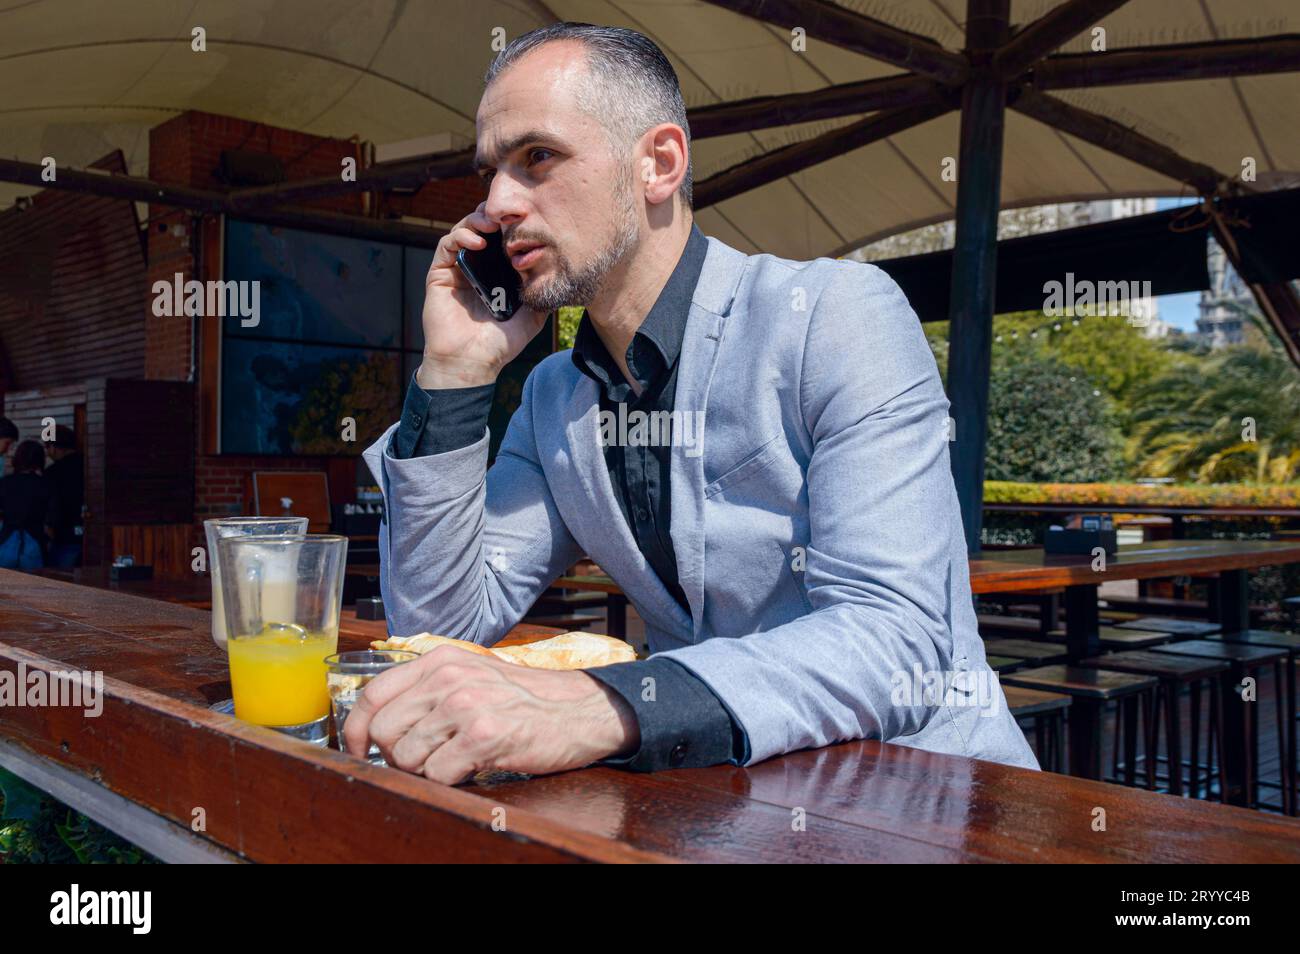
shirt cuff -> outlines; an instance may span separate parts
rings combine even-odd
[[[398,459],[407,459],[437,454],[470,446],[481,439],[487,426],[495,392],[496,384],[464,388],[426,390],[417,385],[414,374],[409,384],[401,419],[392,437],[388,450],[391,456]]]
[[[645,772],[676,768],[702,767],[724,763],[742,764],[748,756],[748,739],[743,729],[705,682],[684,667],[670,659],[653,657],[647,660],[616,664],[584,670],[589,675],[619,694],[634,711],[640,731],[640,749],[631,756],[601,760],[598,764]]]

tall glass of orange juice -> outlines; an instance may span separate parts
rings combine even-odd
[[[219,539],[223,600],[235,717],[255,724],[267,726],[322,746],[328,743],[329,700],[324,659],[336,651],[346,557],[347,537],[327,534],[235,535]]]

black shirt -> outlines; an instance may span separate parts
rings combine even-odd
[[[44,551],[47,538],[43,527],[53,518],[56,505],[51,485],[43,475],[32,473],[11,474],[0,480],[0,511],[4,519],[0,526],[0,542],[7,539],[15,530],[23,530],[32,535]]]
[[[591,669],[586,672],[620,694],[635,712],[641,735],[641,749],[629,758],[604,760],[608,764],[644,771],[746,761],[749,751],[746,733],[708,686],[686,668],[664,657]],[[626,404],[625,414],[673,411],[680,351],[692,298],[707,251],[707,239],[694,224],[682,255],[655,303],[638,328],[625,356],[630,372],[643,389],[638,398],[584,314],[575,337],[572,359],[580,371],[598,383],[600,410],[618,416],[620,403]],[[671,537],[670,444],[650,440],[637,447],[616,438],[603,451],[616,498],[639,549],[672,596],[689,612],[689,604],[680,585]],[[388,450],[393,457],[407,458],[445,452],[475,443],[482,438],[496,385],[473,388],[424,390],[411,381],[402,418]]]

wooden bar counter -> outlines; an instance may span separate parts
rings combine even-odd
[[[616,862],[728,861],[807,861],[1300,862],[1300,822],[1261,813],[870,741],[846,743],[774,759],[750,768],[727,766],[643,775],[596,767],[547,777],[506,779],[452,787],[303,744],[207,708],[230,695],[225,658],[211,641],[209,613],[191,607],[0,570],[0,671],[29,679],[38,671],[98,670],[105,674],[101,713],[91,718],[81,708],[17,705],[0,706],[0,764],[168,860],[255,861],[589,861]],[[360,648],[381,624],[352,622],[340,635],[341,648]]]

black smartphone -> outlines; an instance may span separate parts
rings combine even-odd
[[[459,268],[477,292],[490,313],[499,321],[508,321],[520,306],[521,281],[504,250],[502,231],[481,233],[488,243],[480,250],[460,249],[456,260]]]

